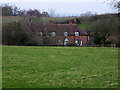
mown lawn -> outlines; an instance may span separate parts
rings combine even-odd
[[[118,86],[118,48],[105,48],[97,47],[99,48],[91,47],[48,47],[22,46],[3,46],[3,52],[2,63],[3,65],[2,70],[3,76],[2,85],[3,83],[3,88],[55,88],[64,87],[71,88],[77,87],[84,88],[117,88]]]

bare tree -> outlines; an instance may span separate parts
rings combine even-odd
[[[48,11],[50,16],[53,17],[55,17],[55,9],[49,9],[49,11]]]
[[[82,21],[85,26],[86,30],[88,30],[88,26],[90,22],[91,18],[92,15],[93,17],[93,15],[89,10],[88,12],[81,14]]]
[[[21,8],[19,8],[16,6],[14,5],[4,4],[0,6],[2,9],[2,15],[5,16],[17,16],[20,9]]]
[[[18,8],[18,7],[14,5],[13,8],[13,15],[16,16],[18,15],[20,8]]]
[[[120,1],[118,0],[105,0],[105,2],[107,2],[113,7],[118,10],[118,13],[120,13]]]
[[[35,9],[33,10],[29,9],[26,14],[28,16],[40,16],[40,14],[39,10]]]
[[[13,7],[12,6],[8,4],[5,4],[1,6],[0,7],[2,7],[2,15],[5,16],[12,16],[13,14]]]
[[[43,10],[42,15],[45,17],[49,17],[49,16],[48,12],[44,11]]]

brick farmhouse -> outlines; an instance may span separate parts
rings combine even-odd
[[[42,28],[41,25],[33,24],[31,24],[29,28],[30,28],[31,33],[31,37],[34,37],[38,44],[39,45],[44,45],[45,39],[47,43],[48,42],[49,42],[48,45],[74,45],[81,46],[85,46],[87,42],[89,39],[89,37],[86,31],[85,30],[81,30],[77,25],[72,23],[66,24],[52,24],[48,23],[50,24],[44,24],[44,29],[42,24]]]

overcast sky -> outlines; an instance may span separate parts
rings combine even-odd
[[[2,0],[1,4],[2,3],[9,3],[13,5],[17,5],[16,6],[21,8],[22,9],[27,9],[25,10],[32,9],[38,9],[41,11],[39,12],[48,11],[49,13],[50,9],[53,9],[55,11],[56,15],[61,16],[80,16],[80,14],[85,13],[89,11],[91,11],[93,13],[102,14],[107,13],[111,13],[115,12],[115,10],[106,3],[104,1],[106,0],[29,0],[29,3],[28,0],[18,1],[20,0]]]

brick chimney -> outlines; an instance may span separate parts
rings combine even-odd
[[[77,24],[77,20],[75,19],[73,20],[69,20],[69,24],[73,24],[76,25]]]
[[[74,18],[73,24],[77,25],[75,24],[77,24],[77,20],[75,19]]]

